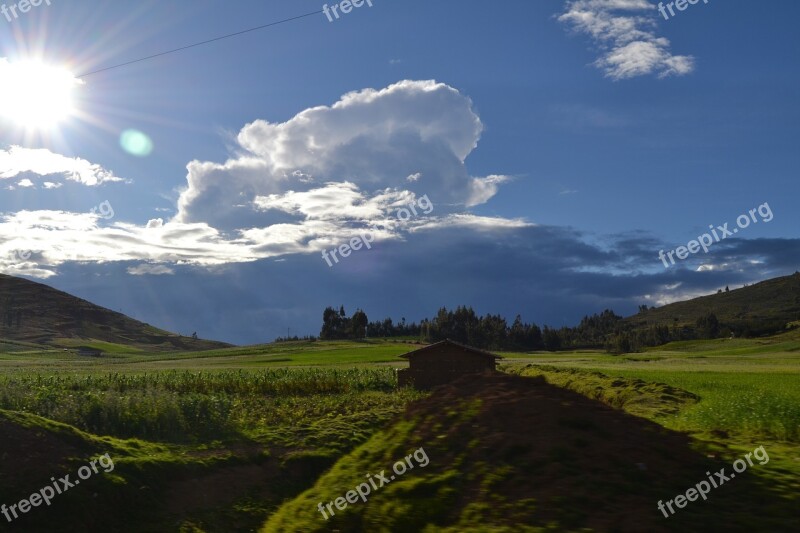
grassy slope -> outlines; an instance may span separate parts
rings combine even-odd
[[[661,498],[668,499],[696,483],[704,471],[729,465],[726,457],[708,457],[708,446],[693,451],[685,437],[567,391],[530,379],[505,377],[480,379],[476,384],[459,382],[411,405],[404,418],[341,460],[310,489],[283,506],[265,525],[262,532],[295,531],[528,531],[666,531],[705,530],[723,523],[727,531],[792,531],[796,507],[755,476],[742,476],[707,502],[696,504],[665,521],[654,505]],[[333,501],[363,481],[366,474],[387,468],[394,462],[422,446],[430,457],[429,467],[415,469],[370,495],[368,502],[357,502],[325,521],[317,505]],[[758,508],[764,515],[752,514]]]
[[[772,279],[725,293],[711,295],[671,304],[626,318],[626,322],[635,326],[661,325],[672,326],[694,325],[701,316],[713,312],[721,323],[736,323],[745,319],[751,320],[778,319],[786,323],[796,321],[800,315],[800,272],[793,275]]]
[[[96,305],[45,285],[24,279],[0,274],[0,338],[3,342],[0,346],[11,344],[12,349],[14,341],[47,347],[73,347],[77,345],[92,345],[97,342],[97,347],[117,352],[124,351],[124,347],[133,347],[134,351],[145,350],[151,351],[200,350],[224,347],[229,344],[212,341],[196,340],[179,336],[138,321],[124,315]],[[6,322],[11,318],[11,326]]]

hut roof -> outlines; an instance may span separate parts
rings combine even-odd
[[[502,359],[502,357],[487,351],[483,350],[459,343],[449,339],[438,342],[402,355],[400,357],[405,358],[409,358],[424,354],[429,352],[433,352],[437,349],[448,345],[455,346],[465,351],[477,354],[478,355],[495,360]]]

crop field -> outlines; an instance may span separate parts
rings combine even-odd
[[[156,525],[179,514],[182,531],[250,530],[258,527],[284,503],[309,488],[325,470],[380,432],[412,402],[427,394],[397,387],[395,367],[405,364],[396,356],[417,347],[413,345],[375,341],[371,343],[288,343],[194,353],[150,355],[117,353],[100,358],[80,357],[70,352],[8,351],[0,356],[0,418],[37,415],[102,438],[105,447],[117,453],[120,475],[153,488],[153,497],[171,502],[166,509],[143,517],[140,510],[127,510],[132,521],[150,520],[154,531],[174,531]],[[670,428],[690,433],[701,448],[728,459],[762,444],[769,453],[771,462],[752,471],[782,497],[797,504],[800,487],[800,342],[779,340],[769,344],[738,340],[732,351],[715,343],[685,343],[669,345],[665,350],[616,357],[597,352],[505,354],[502,369],[509,373],[544,377],[548,382],[583,394]],[[201,506],[188,505],[174,493],[184,490],[187,475],[199,483],[222,487]],[[228,480],[231,475],[249,468],[259,469],[251,483]],[[263,477],[280,476],[283,489],[263,491]],[[50,424],[34,417],[25,419],[27,425]],[[0,486],[0,496],[7,495],[9,488]],[[70,512],[54,507],[50,512]]]
[[[396,357],[419,346],[403,342],[348,342],[344,341],[312,342],[299,341],[273,344],[229,348],[199,352],[180,352],[164,354],[144,354],[117,346],[101,358],[80,356],[73,352],[61,350],[51,350],[45,351],[13,345],[13,351],[4,351],[0,344],[0,372],[12,372],[21,368],[28,370],[45,368],[52,371],[74,371],[103,372],[107,370],[136,372],[175,369],[213,369],[217,370],[234,369],[258,369],[274,367],[311,366],[349,366],[381,363],[403,365],[403,360]],[[96,346],[104,351],[106,343],[101,343]]]
[[[395,355],[409,351],[409,346],[390,343],[375,346],[352,343],[311,344],[307,346],[274,345],[263,348],[226,350],[223,354],[179,354],[163,355],[115,354],[101,358],[81,357],[69,352],[8,352],[0,356],[0,419],[22,412],[69,425],[90,435],[103,435],[104,448],[114,450],[124,475],[152,487],[160,499],[175,500],[176,480],[188,476],[199,483],[193,491],[207,484],[227,488],[200,507],[184,506],[179,511],[188,531],[203,523],[202,530],[223,531],[230,527],[228,513],[235,513],[235,530],[255,529],[281,500],[308,485],[335,460],[369,438],[421,394],[412,390],[397,388],[394,368],[380,363],[389,361],[402,362]],[[128,510],[132,522],[152,521],[153,531],[173,531],[162,525],[173,520],[150,512],[145,518],[138,509]],[[263,491],[255,478],[277,476],[283,481],[281,491]],[[220,483],[219,479],[246,468],[254,468],[250,483],[234,480]],[[26,418],[24,423],[35,426],[50,424],[42,419]],[[0,497],[14,492],[0,480]],[[268,359],[280,359],[273,365],[260,364]]]

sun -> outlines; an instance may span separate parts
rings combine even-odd
[[[48,65],[37,61],[10,62],[5,59],[0,59],[0,117],[11,121],[27,129],[39,130],[52,128],[75,113],[73,97],[74,89],[82,82],[66,69]]]

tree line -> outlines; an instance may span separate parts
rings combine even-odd
[[[337,309],[328,306],[323,313],[323,323],[319,338],[323,340],[377,338],[406,338],[430,343],[448,339],[482,349],[510,351],[551,351],[585,349],[604,349],[611,353],[629,353],[679,340],[709,339],[733,337],[752,337],[775,333],[785,328],[785,323],[779,320],[743,320],[723,325],[713,313],[704,314],[691,325],[679,324],[676,318],[672,326],[662,325],[637,326],[626,321],[610,309],[583,318],[577,326],[556,328],[524,322],[518,314],[510,325],[503,316],[490,314],[478,316],[471,306],[459,306],[453,310],[441,307],[434,318],[409,323],[403,318],[397,323],[390,318],[370,323],[365,312],[359,308],[348,318],[343,305]],[[640,306],[640,314],[648,310],[647,306]]]
[[[410,323],[403,318],[397,323],[390,318],[379,321],[370,322],[365,312],[359,309],[349,318],[343,306],[337,309],[328,306],[323,313],[323,323],[319,338],[323,340],[348,339],[356,340],[371,337],[389,338],[398,337],[419,339],[424,342],[436,342],[446,339],[489,350],[514,350],[527,351],[544,350],[555,351],[567,348],[589,348],[603,345],[604,339],[622,318],[609,310],[583,319],[578,327],[573,328],[563,327],[558,329],[524,322],[518,314],[510,325],[502,315],[487,314],[479,317],[471,307],[459,306],[453,310],[442,307],[434,318]]]

